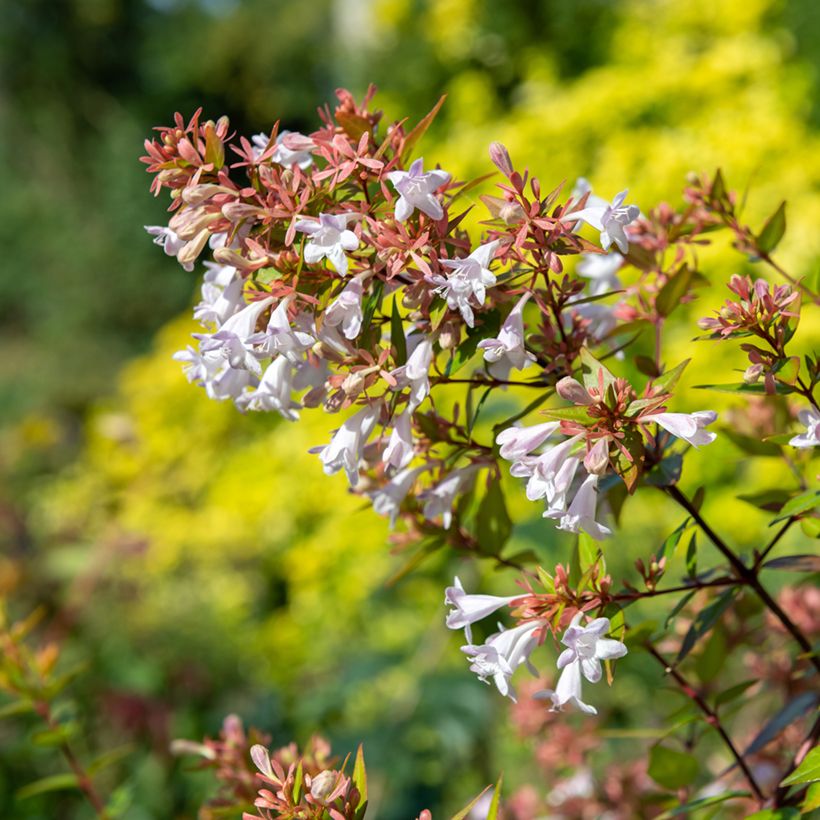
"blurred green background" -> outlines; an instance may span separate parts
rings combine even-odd
[[[169,355],[185,344],[198,282],[153,246],[141,226],[163,223],[165,202],[151,198],[138,156],[152,127],[202,105],[210,118],[226,113],[241,134],[268,130],[277,118],[292,130],[311,130],[317,108],[341,85],[359,94],[373,81],[388,118],[422,116],[445,91],[450,97],[422,149],[425,157],[462,176],[489,172],[488,143],[499,138],[550,187],[583,174],[606,197],[630,185],[631,199],[647,210],[663,198],[676,201],[687,171],[723,168],[733,187],[750,190],[746,218],[759,225],[783,197],[789,200],[789,228],[781,259],[796,275],[816,274],[820,257],[820,148],[818,94],[820,7],[812,0],[576,0],[314,0],[298,3],[275,0],[23,0],[6,4],[0,29],[0,159],[5,184],[0,206],[0,544],[0,592],[14,613],[45,602],[71,655],[89,664],[74,688],[92,749],[133,741],[135,750],[110,777],[133,819],[191,817],[210,784],[167,754],[169,739],[216,734],[223,715],[234,710],[284,743],[320,730],[344,753],[364,739],[379,819],[406,820],[424,807],[453,810],[505,768],[526,773],[527,747],[513,742],[505,704],[468,674],[455,637],[442,629],[442,587],[454,570],[490,589],[509,589],[513,578],[439,556],[393,586],[384,585],[403,564],[388,552],[386,524],[321,471],[306,449],[325,440],[335,421],[316,410],[295,426],[236,413],[188,385]],[[30,726],[0,723],[0,817],[86,817],[79,799],[15,801],[14,789],[56,768],[49,752],[30,748]],[[752,488],[762,481],[727,443],[695,455],[687,470],[716,489],[705,509],[719,510],[739,543],[749,545],[765,517],[733,499],[732,484]],[[610,550],[616,579],[635,557],[679,522],[672,508],[638,500]],[[687,384],[713,380],[717,350],[691,345],[692,324],[671,327],[665,355],[672,363],[695,353]],[[638,659],[610,693],[612,721],[628,725],[648,696]],[[569,543],[539,521],[518,528],[511,549],[534,547],[547,564],[569,559]],[[722,246],[704,256],[717,284],[750,267]],[[719,285],[688,312],[692,321],[725,298]],[[717,354],[727,369],[744,367],[742,355],[728,347]],[[641,754],[639,741],[622,741],[606,754]]]

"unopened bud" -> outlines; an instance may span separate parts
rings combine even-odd
[[[184,265],[195,262],[210,237],[210,232],[206,227],[196,236],[184,245],[177,255],[177,258],[180,264]]]
[[[556,392],[564,399],[578,405],[586,406],[591,405],[593,401],[586,388],[572,377],[568,376],[561,379],[556,385]]]
[[[443,350],[454,349],[459,344],[461,335],[461,324],[454,322],[445,322],[441,328],[439,336],[439,342],[440,346]]]
[[[339,775],[336,771],[328,770],[320,773],[312,778],[310,792],[312,797],[320,803],[324,803],[327,798],[334,790],[338,782]]]
[[[744,371],[743,380],[746,384],[753,384],[758,381],[763,372],[764,368],[763,364],[752,364]]]
[[[366,377],[360,370],[349,374],[342,383],[341,388],[348,398],[354,398],[360,394],[364,388]]]
[[[513,167],[509,153],[505,146],[499,142],[492,142],[489,148],[490,157],[493,163],[508,177],[513,173]]]
[[[203,184],[199,185],[195,185],[184,188],[181,192],[181,197],[183,201],[190,205],[198,205],[208,200],[218,193],[231,193],[230,189],[220,185],[214,184]]]
[[[609,442],[608,438],[600,438],[585,456],[584,461],[584,466],[590,474],[603,475],[606,471],[609,461]]]
[[[233,223],[249,217],[255,217],[260,213],[260,209],[256,206],[237,201],[233,201],[225,204],[222,208],[222,214]]]

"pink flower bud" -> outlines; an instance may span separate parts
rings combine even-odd
[[[513,168],[510,156],[505,146],[498,142],[493,142],[490,146],[489,151],[490,157],[493,163],[508,177],[512,174]]]
[[[606,471],[609,461],[609,440],[601,437],[585,456],[584,461],[584,466],[590,474],[603,475]]]
[[[339,777],[337,772],[331,770],[327,770],[320,773],[312,779],[310,789],[311,796],[320,803],[324,803],[328,797],[332,794],[338,782]]]
[[[556,392],[564,399],[572,402],[577,405],[589,406],[594,402],[585,387],[572,377],[567,376],[560,380],[556,386]]]
[[[757,382],[762,374],[764,369],[763,365],[759,363],[749,366],[744,373],[743,378],[744,383],[749,384],[753,384]]]

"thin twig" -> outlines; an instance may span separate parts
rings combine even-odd
[[[753,565],[752,569],[757,571],[761,564],[791,526],[797,519],[791,516],[784,524],[760,554]]]
[[[671,676],[681,688],[684,693],[696,704],[706,717],[706,722],[715,728],[745,776],[756,798],[760,801],[764,801],[764,796],[753,774],[746,763],[743,757],[737,749],[722,724],[718,715],[681,674],[678,670],[668,664],[665,658],[657,651],[653,645],[647,642],[645,646],[648,652],[664,667],[665,673]]]

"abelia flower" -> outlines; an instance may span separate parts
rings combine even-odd
[[[300,407],[299,403],[292,400],[291,395],[293,387],[293,366],[286,357],[281,356],[274,359],[267,368],[256,388],[242,394],[237,400],[237,405],[242,408],[246,408],[253,411],[277,411],[285,418],[292,421],[298,420],[299,414],[296,410]]]
[[[595,540],[602,540],[611,534],[611,530],[595,520],[597,500],[597,491],[598,475],[589,474],[575,495],[566,512],[561,515],[558,528],[565,531],[576,533],[583,531],[590,535]],[[558,512],[550,513],[549,517],[558,517]]]
[[[511,685],[511,678],[518,667],[525,663],[533,674],[537,674],[528,657],[538,644],[538,632],[543,626],[542,621],[530,621],[509,629],[502,629],[488,638],[485,644],[479,646],[469,645],[460,648],[471,660],[470,670],[476,674],[482,682],[489,683],[488,678],[492,679],[501,694],[516,702],[515,692]]]
[[[531,295],[528,291],[517,303],[506,319],[496,339],[487,339],[479,342],[477,348],[484,351],[483,355],[486,362],[491,362],[490,373],[500,379],[506,379],[511,369],[522,370],[536,360],[535,356],[524,348],[524,338],[523,309]]]
[[[716,420],[717,414],[712,411],[698,411],[690,414],[680,413],[662,413],[646,415],[641,418],[642,423],[656,423],[665,430],[673,435],[686,441],[694,446],[706,445],[716,440],[716,434],[704,429]]]
[[[389,518],[390,528],[394,527],[402,503],[412,488],[419,474],[428,468],[427,464],[413,469],[404,469],[399,471],[387,483],[375,490],[368,491],[367,495],[371,498],[375,512]]]
[[[154,237],[153,243],[163,248],[166,255],[177,257],[179,262],[179,255],[187,244],[186,240],[181,238],[170,228],[162,226],[144,226],[145,230]],[[189,272],[193,270],[194,266],[193,261],[185,261],[180,263],[185,270]]]
[[[387,177],[400,195],[396,203],[395,214],[395,219],[400,222],[404,222],[418,209],[433,219],[440,220],[444,214],[441,204],[435,195],[435,191],[450,180],[451,174],[441,170],[423,171],[423,159],[419,158],[412,163],[408,171],[398,170],[387,173]]]
[[[621,658],[627,654],[627,648],[622,642],[604,637],[609,632],[611,625],[608,618],[596,618],[586,626],[579,625],[583,616],[580,611],[575,616],[562,637],[562,642],[567,648],[562,652],[557,661],[557,668],[562,671],[555,690],[546,690],[537,694],[535,697],[552,700],[552,711],[561,711],[565,705],[571,704],[585,712],[596,715],[598,710],[582,701],[582,676],[592,683],[598,682],[602,676],[601,661]]]
[[[794,447],[803,448],[815,447],[820,445],[820,412],[814,407],[800,410],[798,414],[798,419],[802,424],[806,426],[806,432],[797,435],[790,439],[789,444]]]
[[[392,431],[382,457],[385,465],[400,469],[404,468],[412,461],[414,450],[411,423],[412,411],[408,408],[405,412],[394,417]]]
[[[500,447],[500,456],[509,461],[518,461],[535,450],[545,442],[547,438],[557,431],[560,426],[560,422],[547,422],[536,425],[525,427],[510,427],[500,432],[496,438],[496,442]]]
[[[475,299],[479,306],[483,306],[486,295],[486,288],[496,284],[496,276],[488,269],[500,241],[495,240],[477,247],[467,258],[445,259],[440,260],[441,265],[454,271],[445,277],[436,274],[430,279],[439,286],[435,289],[442,294],[451,310],[459,310],[464,320],[470,328],[474,326],[474,314],[471,300]]]
[[[288,309],[293,297],[288,297],[280,301],[275,310],[273,310],[266,329],[266,335],[264,341],[264,349],[271,356],[281,355],[287,357],[293,364],[297,364],[302,360],[304,352],[312,346],[316,340],[315,335],[305,330],[300,330],[293,327],[289,318]]]
[[[334,327],[340,326],[345,337],[350,340],[354,339],[359,335],[363,318],[362,305],[363,286],[360,278],[354,278],[328,307],[324,314],[325,323]]]
[[[606,250],[614,243],[624,255],[628,252],[628,238],[624,228],[639,217],[640,209],[634,205],[623,206],[627,191],[625,190],[616,195],[611,203],[588,205],[580,211],[572,212],[561,217],[562,221],[570,222],[583,221],[601,232],[601,247]]]
[[[448,530],[452,523],[452,510],[455,498],[473,476],[476,468],[472,465],[467,467],[458,469],[452,472],[438,484],[422,493],[420,499],[426,501],[422,512],[426,519],[432,521],[441,515],[443,527]]]
[[[308,234],[310,239],[305,246],[304,253],[305,263],[316,264],[326,257],[341,276],[348,275],[348,260],[345,252],[356,250],[360,244],[357,236],[347,228],[349,221],[354,218],[355,214],[329,214],[321,213],[318,219],[300,219],[294,225],[295,230]]]
[[[590,279],[589,291],[591,296],[595,296],[621,289],[622,285],[617,275],[618,270],[622,267],[624,259],[619,253],[602,254],[592,253],[581,254],[581,260],[575,270],[581,276]]]
[[[202,300],[194,309],[194,318],[202,324],[212,323],[220,326],[232,315],[244,305],[243,290],[244,284],[243,280],[236,278],[224,287],[215,284],[206,280],[201,287]]]
[[[492,614],[502,607],[509,605],[522,595],[503,597],[480,594],[466,594],[460,580],[456,575],[453,586],[445,589],[445,604],[454,607],[448,614],[446,618],[446,626],[451,629],[465,629],[466,639],[471,645],[472,641],[471,624],[483,619]]]
[[[366,406],[344,422],[334,435],[328,445],[310,450],[319,453],[325,474],[330,475],[344,469],[351,487],[355,487],[359,479],[359,466],[365,444],[375,428],[380,412],[380,404]]]
[[[429,339],[423,339],[415,348],[408,358],[406,364],[394,369],[391,373],[397,384],[397,389],[402,389],[409,386],[410,393],[408,408],[411,412],[419,406],[430,392],[429,376],[429,370],[433,355],[433,345]]]
[[[283,130],[277,136],[276,145],[270,159],[273,162],[289,168],[296,164],[304,171],[313,164],[312,152],[316,146],[312,139],[299,133]],[[254,154],[257,158],[263,154],[267,147],[270,139],[269,135],[261,133],[251,138],[254,150]]]
[[[542,454],[528,461],[520,462],[516,471],[516,476],[520,477],[524,474],[529,474],[529,479],[526,490],[527,497],[531,502],[545,497],[550,502],[556,492],[560,492],[556,485],[556,479],[567,461],[572,464],[570,457],[572,448],[583,438],[583,434],[578,434],[552,447]],[[562,484],[567,483],[567,477],[564,473]],[[573,475],[575,467],[571,467]]]

